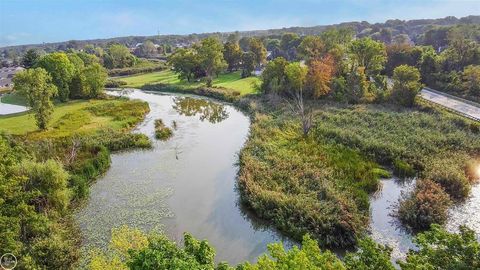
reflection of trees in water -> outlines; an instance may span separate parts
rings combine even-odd
[[[218,123],[224,120],[229,116],[226,110],[224,105],[207,100],[203,99],[199,99],[188,97],[174,97],[173,100],[174,104],[172,107],[178,112],[182,115],[189,116],[196,116],[198,113],[201,121],[207,120],[212,123]]]

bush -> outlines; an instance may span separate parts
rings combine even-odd
[[[420,72],[414,67],[406,65],[400,65],[394,69],[393,79],[394,83],[392,93],[392,97],[395,102],[399,104],[404,106],[411,107],[414,105],[415,98],[418,93],[421,89],[422,85],[420,82]]]
[[[105,84],[105,87],[108,88],[119,88],[124,86],[127,85],[127,82],[120,80],[108,79]]]
[[[418,180],[417,185],[411,193],[405,195],[400,199],[397,214],[400,220],[409,227],[415,230],[425,230],[429,228],[431,224],[442,224],[446,222],[448,209],[452,203],[448,194],[444,191],[440,185],[430,180]]]
[[[162,140],[166,140],[173,136],[173,133],[171,129],[165,125],[161,119],[156,119],[155,122],[155,137],[158,139]]]
[[[469,195],[471,188],[471,184],[469,181],[465,172],[466,165],[466,158],[459,155],[452,154],[451,156],[447,157],[432,159],[427,165],[423,174],[424,178],[430,179],[441,186],[453,199],[460,200],[465,198]]]
[[[394,169],[394,174],[400,177],[414,177],[416,174],[416,172],[414,168],[406,162],[403,161],[398,159],[395,159],[393,163]]]

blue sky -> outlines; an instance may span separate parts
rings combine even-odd
[[[134,35],[179,34],[224,31],[265,29],[293,26],[309,26],[338,23],[348,21],[358,21],[381,22],[392,18],[407,19],[434,18],[450,16],[480,15],[480,0],[368,0],[207,0],[85,0],[0,0],[0,46],[61,41],[76,39],[87,39]]]

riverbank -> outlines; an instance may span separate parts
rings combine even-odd
[[[81,239],[76,224],[72,218],[72,212],[84,203],[89,193],[89,187],[96,179],[107,171],[110,165],[110,152],[130,148],[147,148],[151,146],[150,140],[145,135],[129,133],[142,120],[149,109],[147,103],[116,98],[106,98],[101,100],[77,101],[57,105],[49,130],[43,131],[36,130],[33,118],[29,112],[0,117],[1,134],[0,139],[0,177],[6,177],[0,186],[3,191],[2,209],[1,214],[8,227],[0,232],[0,253],[10,252],[16,255],[20,268],[30,268],[63,269],[72,267],[78,261],[79,255],[78,245]],[[51,202],[34,208],[31,201],[36,202]],[[29,227],[29,234],[26,238],[21,231]],[[63,207],[52,208],[58,204]]]

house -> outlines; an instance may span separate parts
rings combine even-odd
[[[19,72],[24,70],[24,68],[20,67],[3,67],[5,68],[0,68],[0,88],[8,88],[12,86],[13,86],[12,80],[15,74]]]

